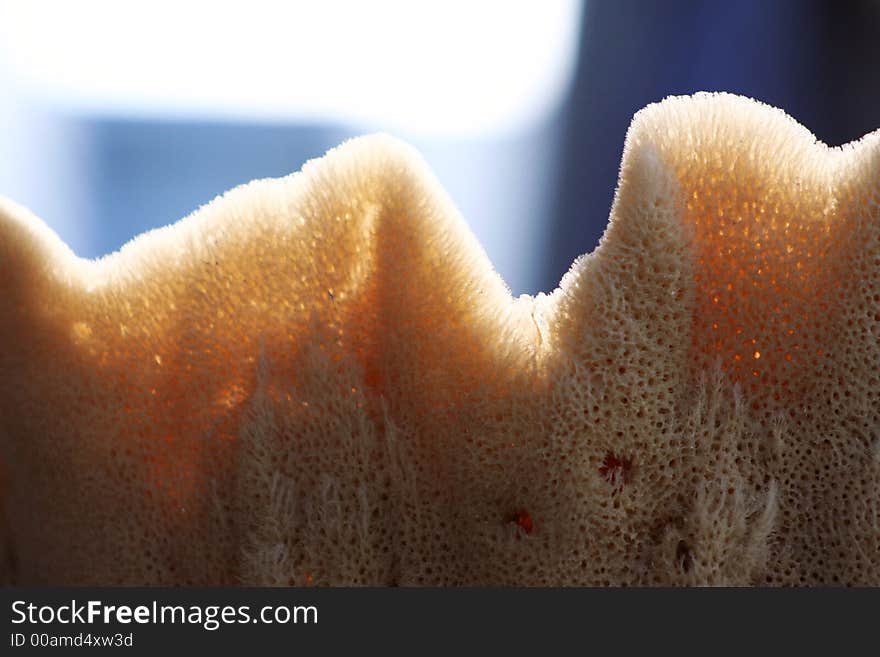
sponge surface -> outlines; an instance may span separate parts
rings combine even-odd
[[[880,584],[880,131],[840,148],[828,148],[779,110],[727,94],[699,94],[650,105],[636,115],[628,134],[609,226],[596,252],[578,259],[552,294],[514,299],[426,165],[410,147],[383,135],[352,140],[284,179],[256,181],[231,191],[176,224],[144,235],[99,261],[80,260],[37,218],[9,201],[0,202],[0,495],[4,511],[0,570],[10,584],[553,585]]]

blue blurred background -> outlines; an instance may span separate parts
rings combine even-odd
[[[113,251],[141,231],[176,221],[230,187],[256,178],[284,175],[350,137],[374,131],[390,132],[414,144],[424,155],[515,294],[552,290],[577,255],[593,250],[606,225],[627,125],[635,111],[668,95],[715,89],[743,94],[783,108],[828,144],[838,145],[880,127],[880,4],[877,0],[739,2],[596,0],[404,2],[400,0],[218,3],[0,0],[0,194],[21,202],[47,221],[81,256],[95,257]]]

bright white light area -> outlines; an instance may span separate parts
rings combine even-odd
[[[345,1],[339,0],[216,2],[85,0],[6,0],[0,4],[0,61],[24,98],[62,109],[105,115],[263,120],[336,121],[369,125],[385,130],[424,135],[496,135],[520,131],[547,117],[562,99],[573,72],[581,10],[580,0],[450,0],[431,2],[396,0]]]

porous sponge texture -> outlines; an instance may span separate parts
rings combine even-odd
[[[780,111],[728,94],[666,99],[637,113],[627,137],[610,224],[597,251],[578,260],[553,294],[513,298],[426,165],[412,149],[386,136],[351,141],[285,179],[257,181],[233,190],[177,224],[139,237],[119,252],[96,262],[79,260],[35,216],[6,201],[0,213],[0,453],[7,582],[27,584],[559,585],[744,584],[880,584],[880,382],[880,132],[840,149],[829,149]]]

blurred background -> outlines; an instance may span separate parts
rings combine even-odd
[[[825,142],[836,146],[880,127],[880,0],[741,0],[737,2],[569,0],[322,1],[229,3],[0,0],[0,194],[22,203],[48,222],[80,256],[95,257],[114,251],[137,233],[178,220],[232,186],[257,178],[286,175],[350,137],[376,131],[389,132],[414,144],[424,155],[515,295],[553,290],[576,256],[594,249],[607,223],[626,129],[635,111],[668,95],[715,89],[747,95],[784,109]]]

